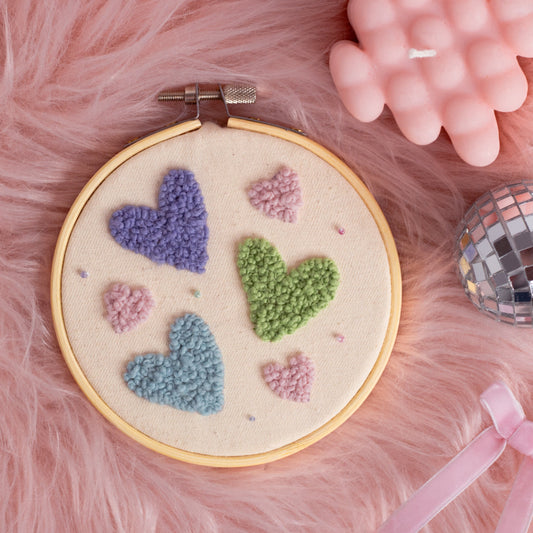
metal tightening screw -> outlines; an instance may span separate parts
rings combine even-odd
[[[158,95],[158,101],[183,101],[187,104],[196,104],[198,96],[198,101],[209,100],[221,100],[222,96],[219,90],[215,90],[197,89],[197,86],[186,86],[184,90],[172,92],[163,92]],[[255,103],[256,99],[256,91],[255,87],[249,86],[226,85],[221,88],[226,104],[248,104]]]

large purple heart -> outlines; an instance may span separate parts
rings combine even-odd
[[[112,236],[122,247],[144,255],[156,263],[167,263],[177,268],[203,274],[208,258],[207,252],[208,228],[206,224],[207,214],[199,185],[192,172],[181,169],[173,169],[165,176],[159,191],[158,210],[143,206],[128,205],[114,212],[110,218],[109,227]]]

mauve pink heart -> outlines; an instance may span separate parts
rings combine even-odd
[[[303,204],[302,193],[296,172],[288,168],[283,168],[272,178],[259,181],[254,184],[248,192],[251,204],[271,218],[277,218],[285,222],[295,223],[297,219],[297,214],[299,209]]]
[[[133,290],[126,284],[117,283],[108,291],[104,295],[104,300],[107,312],[107,318],[116,333],[123,333],[131,330],[135,328],[142,322],[146,320],[155,304],[150,291],[146,288],[141,288]]]
[[[283,399],[287,399],[298,402],[309,402],[311,389],[315,378],[315,366],[312,360],[303,354],[300,354],[291,358],[289,362],[289,366],[285,367],[278,363],[272,363],[263,368],[263,376],[265,381],[274,392]]]

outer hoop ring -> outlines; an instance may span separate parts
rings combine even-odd
[[[213,456],[178,449],[154,439],[127,423],[113,411],[97,393],[85,375],[78,362],[69,341],[63,316],[61,291],[63,265],[71,233],[84,207],[98,187],[112,172],[129,159],[144,150],[163,141],[188,133],[201,127],[201,122],[196,119],[179,124],[146,137],[127,147],[102,166],[83,188],[68,213],[59,235],[53,258],[51,277],[51,303],[53,323],[60,348],[69,369],[77,383],[94,407],[110,422],[124,433],[144,446],[169,457],[193,464],[218,467],[232,467],[253,466],[277,460],[293,454],[320,440],[347,420],[363,403],[377,383],[387,364],[396,338],[401,313],[401,275],[399,259],[391,231],[385,218],[376,201],[361,180],[347,165],[331,152],[319,144],[293,131],[255,121],[231,117],[226,127],[270,135],[298,145],[317,155],[336,170],[351,184],[373,216],[382,237],[389,262],[391,281],[391,310],[386,334],[375,364],[361,387],[345,407],[324,425],[300,439],[276,449],[263,453],[239,456]]]

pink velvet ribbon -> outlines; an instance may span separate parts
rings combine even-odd
[[[410,533],[417,532],[491,466],[500,456],[508,445],[525,455],[497,527],[496,533],[526,533],[533,517],[533,422],[526,420],[523,409],[507,386],[501,382],[495,382],[481,396],[481,403],[491,416],[494,425],[483,431],[465,448],[441,470],[425,484],[378,529],[378,533]]]

